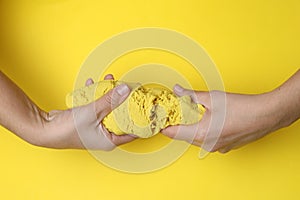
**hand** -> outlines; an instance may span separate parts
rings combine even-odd
[[[277,102],[273,92],[256,95],[248,95],[227,93],[223,93],[218,91],[204,92],[188,90],[176,85],[174,88],[174,92],[179,96],[190,95],[194,102],[201,104],[207,109],[201,121],[196,124],[186,126],[182,125],[168,127],[162,131],[163,134],[171,138],[187,141],[195,145],[200,146],[202,145],[206,136],[208,136],[206,142],[217,141],[211,149],[204,149],[211,152],[218,151],[224,154],[232,149],[238,148],[246,144],[256,140],[279,128],[278,126],[280,119],[280,111],[279,113]],[[218,117],[222,112],[220,106],[216,105],[212,107],[211,102],[210,95],[215,96],[225,95],[226,99],[226,107],[224,124],[219,135],[219,138],[209,137],[211,135],[217,135],[212,133],[212,129],[208,126],[210,126],[212,116]]]
[[[45,115],[44,131],[40,134],[41,136],[38,146],[42,146],[54,148],[82,148],[106,150],[111,150],[117,146],[131,141],[135,139],[135,137],[130,135],[121,135],[119,136],[109,132],[102,124],[101,122],[106,115],[110,113],[113,109],[123,102],[129,94],[130,90],[128,86],[123,84],[110,91],[102,97],[94,102],[87,105],[74,108],[69,110],[61,111],[54,110]],[[93,80],[89,79],[86,83],[86,85],[93,84]],[[109,74],[104,79],[113,79],[113,76]]]

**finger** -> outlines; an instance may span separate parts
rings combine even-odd
[[[117,135],[108,131],[102,123],[100,125],[102,129],[102,131],[105,135],[107,139],[108,138],[113,145],[112,146],[111,145],[112,149],[108,149],[106,150],[111,150],[116,146],[130,142],[138,138],[136,135],[127,134],[121,135]]]
[[[226,153],[234,149],[236,149],[249,143],[253,141],[249,140],[249,139],[250,138],[247,136],[245,136],[241,137],[227,145],[225,145],[219,148],[218,151],[221,153]]]
[[[95,102],[96,112],[98,116],[98,119],[101,120],[115,108],[119,106],[128,96],[130,92],[130,88],[125,84],[122,84],[118,86],[111,90]]]
[[[223,148],[222,148],[218,150],[220,153],[224,154],[230,151],[231,149],[227,147]]]
[[[94,84],[94,82],[92,78],[88,78],[90,79],[87,79],[85,85],[88,86]]]
[[[107,74],[104,78],[104,80],[114,80],[114,76],[111,74]],[[94,84],[94,82],[92,78],[88,78],[90,79],[87,79],[85,85],[88,86]]]
[[[223,154],[228,152],[234,149],[236,149],[242,146],[243,146],[249,142],[245,142],[239,143],[241,142],[236,142],[234,143],[229,145],[221,148],[217,150],[221,153],[223,153]]]
[[[253,134],[245,136],[240,138],[236,141],[232,143],[231,144],[219,149],[219,152],[222,153],[226,153],[230,151],[230,150],[237,149],[248,144],[253,142],[259,139],[260,139],[266,135],[263,133],[259,134],[255,134],[255,136],[251,135]]]
[[[113,143],[118,146],[119,145],[121,145],[132,141],[134,140],[138,138],[136,137],[128,134],[120,135],[116,135],[113,133],[111,133],[111,138]]]
[[[207,92],[196,91],[192,90],[186,89],[182,87],[178,84],[176,84],[173,88],[175,94],[179,96],[186,96],[186,95],[190,96],[193,101],[198,104],[201,104],[205,106],[209,104],[207,102],[209,99],[209,93]]]
[[[110,151],[114,149],[116,147],[116,143],[115,145],[112,140],[112,136],[111,134],[105,127],[101,122],[99,125],[100,132],[105,136],[105,139],[101,141],[102,143],[101,148],[106,151]],[[100,141],[101,140],[97,141],[100,142]]]
[[[183,140],[189,143],[198,144],[198,146],[201,144],[204,138],[204,135],[200,133],[199,128],[199,124],[193,124],[191,125],[184,125],[170,126],[162,130],[161,133],[173,139],[182,140]]]
[[[105,74],[104,80],[114,80],[114,76],[111,74],[107,74],[106,76]]]

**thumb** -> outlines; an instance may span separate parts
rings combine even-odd
[[[95,102],[96,112],[97,113],[100,120],[101,120],[107,115],[114,109],[120,105],[128,96],[130,93],[130,89],[126,84],[122,84],[118,86],[111,90]]]
[[[209,94],[208,92],[198,91],[186,89],[181,86],[178,84],[176,84],[173,88],[175,94],[181,97],[182,96],[190,96],[193,101],[198,104],[203,104],[201,105],[207,106],[209,98]]]

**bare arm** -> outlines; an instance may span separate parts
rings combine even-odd
[[[289,125],[300,118],[300,70],[298,70],[292,77],[279,87],[277,88],[272,92],[274,96],[277,100],[277,105],[275,105],[275,109],[280,110],[281,115],[279,117],[280,121],[278,129]]]
[[[0,92],[1,96],[0,101],[0,124],[7,128],[11,131],[15,133],[20,137],[29,142],[35,144],[39,143],[40,137],[39,131],[41,131],[44,127],[45,122],[47,113],[46,113],[39,108],[26,96],[22,90],[18,87],[7,77],[0,71]]]
[[[300,118],[300,70],[298,70],[292,77],[279,87],[272,91],[267,93],[252,95],[225,93],[226,97],[226,112],[225,121],[220,136],[217,138],[210,138],[218,142],[210,149],[205,149],[209,151],[219,151],[224,153],[247,144],[281,128],[288,126]],[[189,95],[193,98],[195,102],[203,105],[206,107],[206,111],[201,121],[196,124],[188,126],[171,126],[162,131],[165,135],[175,139],[184,140],[198,146],[203,146],[204,138],[211,135],[209,127],[212,113],[218,115],[218,110],[212,107],[210,101],[210,92],[204,92],[187,90],[177,85],[174,87],[174,91],[178,96]]]
[[[112,133],[110,133],[102,126],[101,121],[112,109],[112,101],[117,103],[116,106],[126,99],[130,91],[130,89],[125,85],[121,85],[115,88],[101,98],[89,105],[63,111],[59,110],[51,111],[48,113],[39,108],[25,93],[4,74],[0,70],[0,92],[1,96],[0,101],[0,124],[28,142],[35,145],[53,148],[86,148],[110,150],[116,146],[133,140],[134,138],[129,135],[118,136]],[[82,142],[82,138],[84,138],[88,141],[84,146]],[[82,134],[80,139],[78,130],[84,130]],[[77,117],[77,127],[74,122],[74,116]],[[114,78],[110,75],[107,75],[107,79]]]

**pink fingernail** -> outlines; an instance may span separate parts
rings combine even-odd
[[[89,78],[86,82],[86,85],[89,86],[89,85],[94,84],[94,83],[93,79]]]
[[[121,84],[123,85],[119,85],[117,88],[117,93],[122,96],[129,93],[130,89],[129,88],[126,84]]]
[[[179,93],[183,92],[184,89],[179,85],[177,83],[174,87],[174,91]]]

